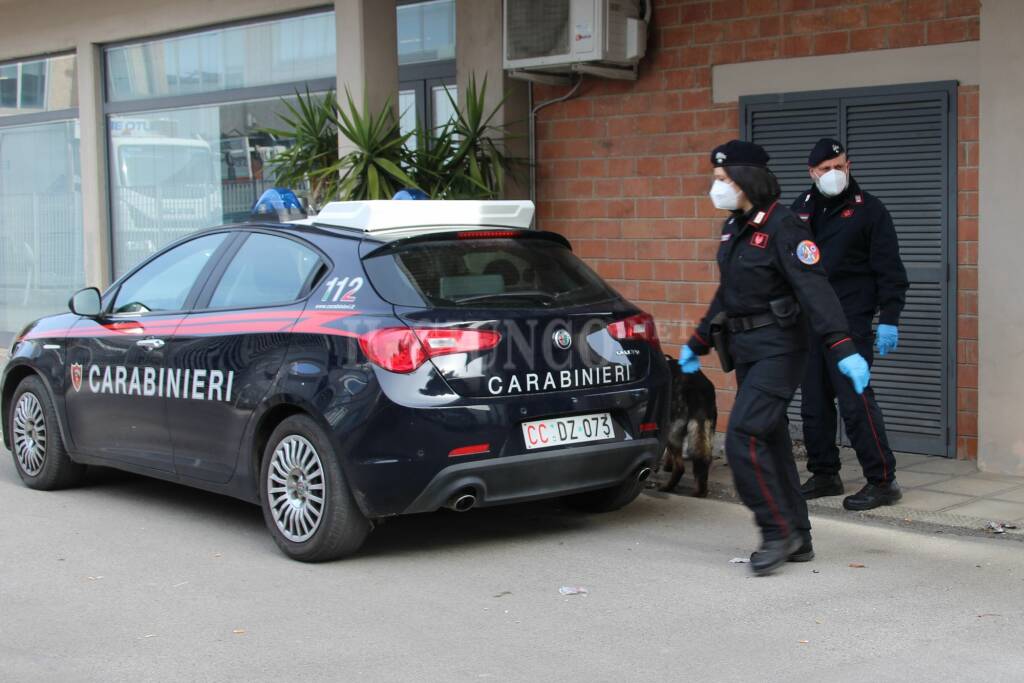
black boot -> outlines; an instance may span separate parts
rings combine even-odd
[[[844,486],[841,477],[837,474],[822,474],[813,474],[801,487],[801,492],[806,500],[829,496],[836,496],[844,493]]]
[[[784,539],[764,540],[759,549],[751,554],[750,561],[751,567],[754,573],[759,576],[767,575],[787,562],[790,556],[800,549],[803,541],[801,534],[797,532]]]
[[[813,560],[815,556],[812,543],[811,535],[809,530],[799,530],[801,544],[799,548],[788,556],[787,561],[792,562],[807,562]]]
[[[895,481],[877,484],[869,482],[858,492],[844,499],[843,505],[847,510],[860,511],[869,510],[885,505],[891,505],[899,501],[902,497],[902,491]]]

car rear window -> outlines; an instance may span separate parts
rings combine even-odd
[[[383,298],[394,304],[443,308],[466,307],[563,307],[584,305],[615,298],[619,295],[566,247],[552,240],[537,238],[475,238],[411,243],[366,259],[364,263],[371,282]]]

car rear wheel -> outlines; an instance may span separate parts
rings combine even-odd
[[[307,562],[320,562],[342,558],[357,551],[372,527],[356,505],[339,463],[324,433],[312,419],[304,415],[295,415],[284,420],[273,432],[264,453],[261,470],[261,503],[265,521],[278,546],[291,558]]]
[[[18,386],[13,397],[7,423],[14,463],[21,479],[30,488],[42,490],[53,490],[77,485],[84,475],[85,467],[72,461],[67,452],[61,436],[53,403],[42,380],[33,375],[25,378]]]
[[[644,481],[631,475],[628,479],[619,484],[612,487],[566,496],[564,500],[567,505],[577,510],[593,513],[611,512],[626,506],[637,498],[644,488]]]

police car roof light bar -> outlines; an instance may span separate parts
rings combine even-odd
[[[251,210],[252,217],[265,219],[272,216],[282,221],[306,218],[307,214],[301,202],[292,190],[285,188],[270,188],[263,192],[254,204]]]
[[[335,202],[328,203],[319,214],[308,219],[292,222],[328,227],[346,228],[370,234],[391,231],[442,227],[446,229],[465,226],[479,226],[527,229],[531,228],[534,212],[534,203],[527,200],[425,200],[411,201],[371,200],[367,201]]]

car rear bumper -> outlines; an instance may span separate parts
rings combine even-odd
[[[654,437],[631,441],[563,448],[450,465],[437,473],[415,500],[404,510],[403,514],[435,511],[460,494],[470,492],[476,497],[476,506],[488,506],[515,503],[610,487],[637,476],[642,469],[655,466],[659,452],[659,440]]]

